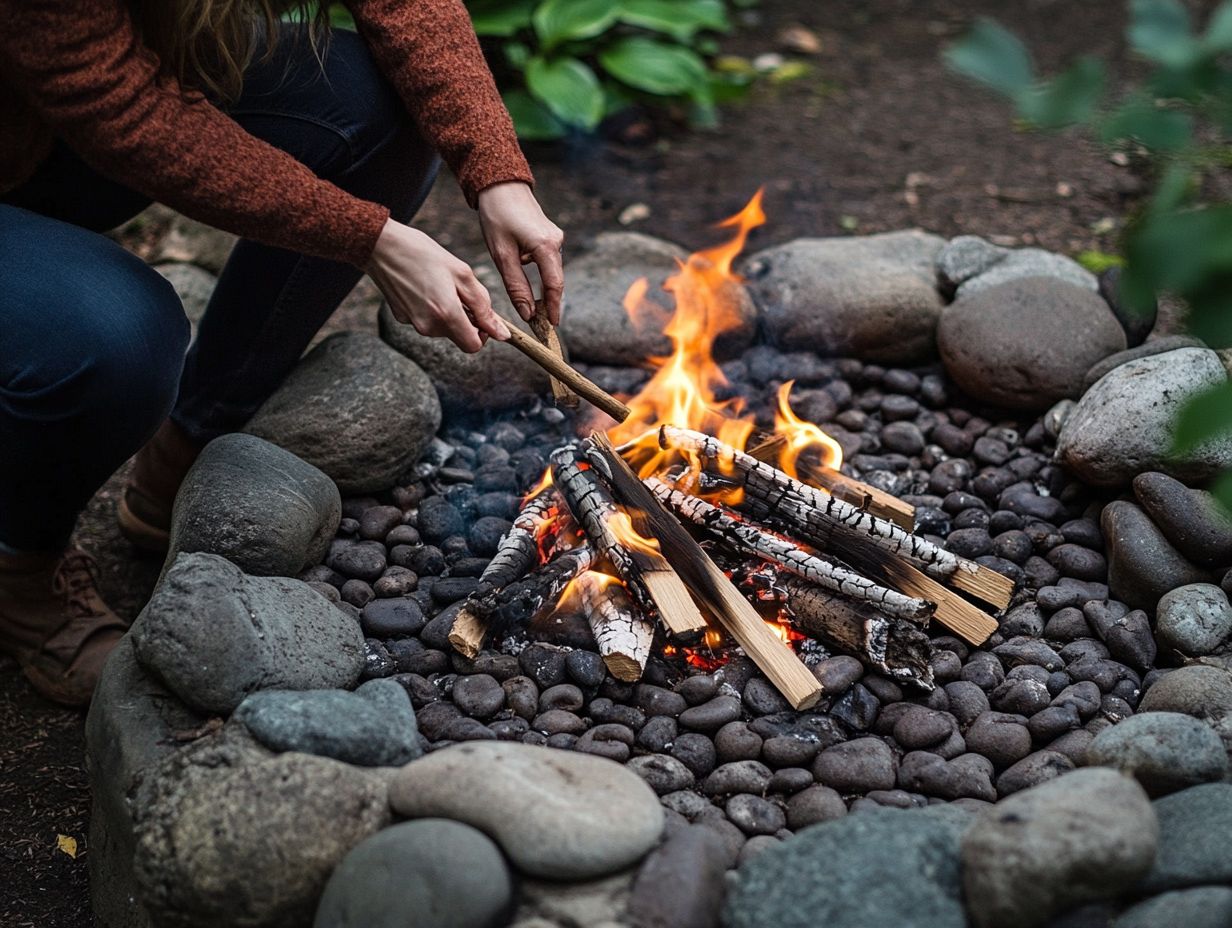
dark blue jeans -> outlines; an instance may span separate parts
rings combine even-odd
[[[242,426],[291,369],[312,338],[361,276],[353,267],[241,240],[228,260],[190,348],[188,322],[174,290],[156,271],[98,233],[124,222],[149,204],[140,195],[95,173],[62,145],[23,186],[0,199],[0,546],[18,550],[56,550],[66,543],[80,510],[109,476],[149,438],[168,415],[199,443]],[[226,109],[247,131],[289,153],[322,176],[359,197],[385,204],[397,219],[408,220],[426,198],[439,166],[436,155],[415,129],[400,100],[378,72],[362,40],[352,32],[336,32],[326,48],[323,71],[306,42],[287,36],[271,58],[248,69],[241,98]]]

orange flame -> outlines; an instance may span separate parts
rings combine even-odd
[[[789,396],[795,381],[788,381],[781,386],[778,392],[778,407],[775,419],[775,431],[787,440],[780,454],[779,465],[781,469],[795,479],[800,479],[797,470],[797,462],[800,454],[811,448],[820,448],[820,462],[823,466],[836,469],[841,465],[843,457],[842,449],[838,442],[813,423],[799,418],[790,407]]]
[[[558,598],[555,608],[555,612],[567,612],[580,609],[582,605],[582,596],[581,592],[583,585],[595,584],[598,590],[603,590],[613,584],[623,585],[619,578],[605,572],[594,569],[589,569],[580,573],[568,582]]]
[[[741,211],[718,225],[736,230],[729,242],[692,254],[663,285],[675,297],[676,309],[663,330],[673,345],[670,357],[649,359],[657,366],[654,375],[630,402],[631,416],[608,432],[616,444],[633,444],[631,460],[644,478],[680,461],[679,454],[658,449],[657,430],[664,423],[710,433],[727,445],[744,451],[756,427],[741,399],[719,400],[716,392],[728,382],[712,353],[716,339],[742,324],[740,277],[731,269],[753,229],[766,222],[760,190]],[[796,462],[802,452],[819,447],[822,463],[837,468],[843,456],[839,445],[814,424],[796,417],[785,400],[789,384],[781,395],[775,430],[786,436],[781,464],[796,477]],[[623,305],[635,323],[646,327],[662,317],[666,310],[648,297],[650,289],[647,279],[641,277],[627,290]],[[729,506],[739,505],[741,490],[729,490],[719,495],[719,501]],[[700,471],[700,461],[686,460],[692,473],[682,480],[685,487]]]
[[[647,538],[638,533],[634,527],[628,513],[623,510],[618,510],[607,521],[607,525],[617,540],[626,547],[633,550],[639,550],[646,553],[660,554],[661,550],[657,539]]]

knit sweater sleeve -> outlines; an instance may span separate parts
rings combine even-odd
[[[514,180],[533,184],[533,176],[519,146],[510,117],[497,90],[461,0],[345,0],[360,30],[384,74],[394,85],[423,132],[452,169],[472,208],[480,191],[493,184]]]
[[[0,0],[0,60],[8,78],[38,115],[88,163],[102,173],[189,216],[222,229],[275,246],[362,266],[368,260],[389,212],[384,207],[355,198],[317,176],[291,156],[253,136],[200,96],[188,97],[178,84],[159,75],[156,57],[140,43],[123,0]]]

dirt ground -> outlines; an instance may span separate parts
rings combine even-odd
[[[1026,38],[1042,68],[1054,69],[1077,53],[1094,52],[1125,68],[1123,0],[1024,0],[1010,5],[987,0],[762,0],[758,20],[724,43],[725,52],[750,56],[779,50],[775,37],[795,23],[814,31],[822,44],[809,76],[791,83],[760,86],[744,101],[726,110],[724,126],[714,134],[661,130],[645,143],[583,140],[552,150],[532,150],[540,197],[576,251],[599,231],[628,228],[698,246],[716,240],[708,226],[736,210],[763,184],[769,221],[750,244],[753,249],[802,235],[866,233],[916,226],[945,235],[976,233],[1006,244],[1034,244],[1071,254],[1088,249],[1115,251],[1117,230],[1141,190],[1138,177],[1080,138],[1015,132],[1006,105],[945,72],[939,50],[979,14],[995,15]],[[0,660],[0,926],[90,926],[86,878],[88,794],[82,756],[83,715],[56,709],[34,695],[9,660]],[[101,560],[103,591],[126,616],[134,616],[151,590],[158,565],[138,559],[112,526],[117,478],[96,497],[81,522],[80,538]],[[417,223],[468,261],[484,256],[474,217],[452,184],[442,180]],[[339,326],[371,326],[352,312],[334,319]],[[78,842],[75,859],[56,845],[61,834]]]

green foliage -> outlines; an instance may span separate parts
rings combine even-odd
[[[687,104],[694,125],[714,125],[716,100],[730,100],[751,83],[751,75],[713,71],[703,57],[713,51],[713,35],[730,31],[729,6],[746,6],[750,3],[731,0],[467,0],[475,30],[484,39],[500,42],[500,68],[512,73],[504,97],[521,138],[540,140],[560,138],[572,131],[592,131],[604,117],[638,100]]]
[[[1078,254],[1075,259],[1081,266],[1093,273],[1098,274],[1112,267],[1122,267],[1125,263],[1123,257],[1098,250],[1087,250]]]
[[[1229,145],[1232,121],[1232,0],[1225,0],[1213,12],[1203,32],[1197,32],[1185,7],[1177,0],[1130,0],[1129,45],[1151,68],[1140,84],[1120,99],[1109,99],[1102,62],[1084,57],[1050,80],[1037,76],[1028,51],[1018,38],[991,20],[983,20],[944,53],[952,68],[1012,99],[1022,120],[1044,129],[1082,124],[1108,145],[1142,151],[1150,158],[1155,187],[1149,202],[1127,226],[1123,243],[1122,301],[1130,310],[1145,311],[1161,294],[1170,293],[1187,304],[1189,329],[1215,348],[1232,346],[1232,205],[1203,197],[1203,177],[1232,163]],[[1183,454],[1219,434],[1232,432],[1232,385],[1225,385],[1195,398],[1179,415],[1175,451]],[[1211,489],[1232,509],[1232,471],[1219,479]],[[1083,263],[1092,268],[1111,256],[1087,252]]]

